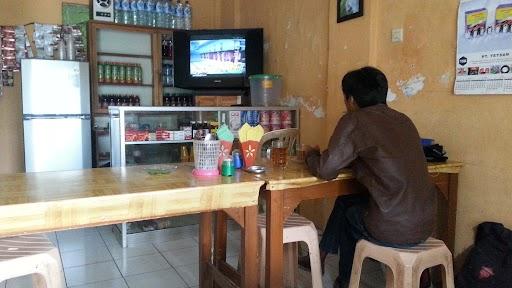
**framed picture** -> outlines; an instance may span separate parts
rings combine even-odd
[[[364,0],[338,0],[337,15],[337,21],[338,23],[349,20],[355,18],[363,16],[364,6]]]

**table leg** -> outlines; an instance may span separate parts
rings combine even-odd
[[[447,197],[448,213],[447,225],[446,229],[447,233],[447,241],[446,245],[454,254],[455,248],[456,218],[457,210],[458,178],[458,174],[449,174],[449,188]]]
[[[284,282],[283,267],[283,224],[284,220],[283,213],[284,197],[282,191],[266,191],[266,240],[266,263],[265,267],[266,283],[265,287],[269,288],[282,287]]]
[[[258,288],[258,278],[259,280],[257,261],[258,237],[258,231],[257,222],[258,210],[257,206],[253,206],[244,208],[244,226],[242,229],[241,241],[242,240],[242,260],[241,271],[242,275],[241,288]]]
[[[222,211],[216,212],[214,240],[214,257],[213,261],[215,265],[220,261],[226,261],[227,237],[227,217],[226,213]]]
[[[211,250],[212,242],[212,212],[205,212],[200,214],[199,240],[199,286],[202,288],[208,288],[212,287],[212,282],[209,269],[212,254]]]

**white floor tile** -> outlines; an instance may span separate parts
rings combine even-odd
[[[109,262],[97,263],[83,266],[75,267],[68,268],[64,269],[68,286],[74,286],[86,284],[115,279],[122,278],[122,276],[113,260]]]
[[[197,248],[186,248],[184,249],[174,250],[166,252],[163,253],[164,256],[169,262],[174,267],[182,266],[197,263],[199,262],[199,252]]]
[[[180,288],[187,287],[187,285],[181,278],[175,270],[171,268],[171,269],[141,274],[129,276],[126,277],[126,280],[130,288]]]
[[[80,266],[102,262],[112,261],[113,259],[110,253],[106,247],[102,246],[99,246],[93,249],[78,250],[67,252],[62,252],[61,254],[63,265],[65,268],[69,267],[73,267]]]
[[[173,250],[177,250],[187,248],[193,248],[198,249],[198,244],[195,238],[185,238],[187,239],[172,240],[172,241],[156,243],[153,244],[161,253]]]
[[[25,276],[12,279],[8,280],[5,287],[10,288],[31,288],[33,287],[32,282],[32,276],[30,275],[26,276]]]
[[[239,256],[240,255],[234,255],[236,256],[231,256],[226,258],[226,260],[227,264],[228,264],[236,270],[238,268]]]
[[[105,281],[97,282],[83,285],[75,286],[70,286],[70,288],[129,288],[126,284],[124,279],[120,278],[120,279],[109,280]]]
[[[199,225],[187,225],[189,226],[184,226],[180,227],[172,228],[172,232],[169,240],[174,240],[185,239],[193,237],[198,237],[199,233]]]
[[[59,245],[59,249],[61,253],[79,250],[89,250],[96,249],[99,247],[105,247],[104,241],[102,239],[99,234],[92,234],[86,235],[58,236]]]
[[[95,228],[82,228],[84,229],[79,229],[67,230],[56,232],[57,236],[59,240],[65,238],[72,238],[96,235],[98,234],[98,230]]]
[[[6,284],[6,281],[2,281],[4,282],[0,282],[0,288],[5,288]]]
[[[151,255],[147,255],[129,258],[119,259],[115,260],[123,276],[133,275],[162,270],[169,269],[171,268],[165,259],[159,254],[155,254]]]
[[[199,284],[199,264],[198,263],[194,264],[177,267],[175,268],[178,273],[185,281],[189,286],[198,286]]]
[[[107,247],[111,254],[114,259],[118,259],[125,258],[125,259],[135,257],[146,255],[158,254],[158,252],[154,246],[150,243],[144,243],[146,244],[141,244],[134,246],[130,246],[126,248],[122,248],[119,244],[117,245],[108,245]]]

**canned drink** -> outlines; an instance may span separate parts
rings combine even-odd
[[[136,65],[134,68],[134,83],[141,84],[142,82],[142,70],[141,65]]]
[[[291,126],[292,120],[292,115],[291,111],[281,111],[281,122],[284,126],[286,123],[286,125],[290,124]]]
[[[126,66],[124,65],[120,65],[119,68],[119,83],[124,83],[122,84],[126,83]]]
[[[281,116],[279,111],[271,111],[270,114],[270,124],[273,125],[281,125]]]
[[[281,128],[281,124],[276,124],[278,125],[274,124],[271,124],[270,127],[270,131],[280,130]]]
[[[104,82],[107,83],[111,83],[112,81],[112,67],[111,63],[108,62],[104,64]]]
[[[268,126],[270,123],[270,112],[268,111],[261,111],[260,114],[260,124],[263,126]]]
[[[98,63],[97,66],[98,70],[97,74],[98,72],[98,81],[99,83],[103,83],[104,81],[104,67],[103,63]]]
[[[242,111],[241,114],[241,123],[248,123],[249,125],[248,117],[249,119],[248,115],[248,111]]]
[[[133,84],[134,82],[134,69],[133,65],[127,65],[126,70],[126,83]]]
[[[119,68],[120,64],[118,63],[113,63],[112,68],[112,83],[119,83]]]
[[[260,115],[259,111],[251,111],[251,122],[252,120],[251,124],[256,125],[258,125],[260,121]]]

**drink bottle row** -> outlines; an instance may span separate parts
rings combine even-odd
[[[140,97],[137,95],[100,95],[99,99],[101,108],[106,109],[110,106],[140,106]]]
[[[175,29],[184,29],[188,30],[192,29],[192,8],[188,0],[183,3],[179,0],[175,3],[174,0],[114,0],[114,22],[124,24]]]
[[[174,93],[172,94],[166,93],[164,96],[163,106],[174,107],[188,107],[193,106],[193,96],[189,94],[178,94]]]

